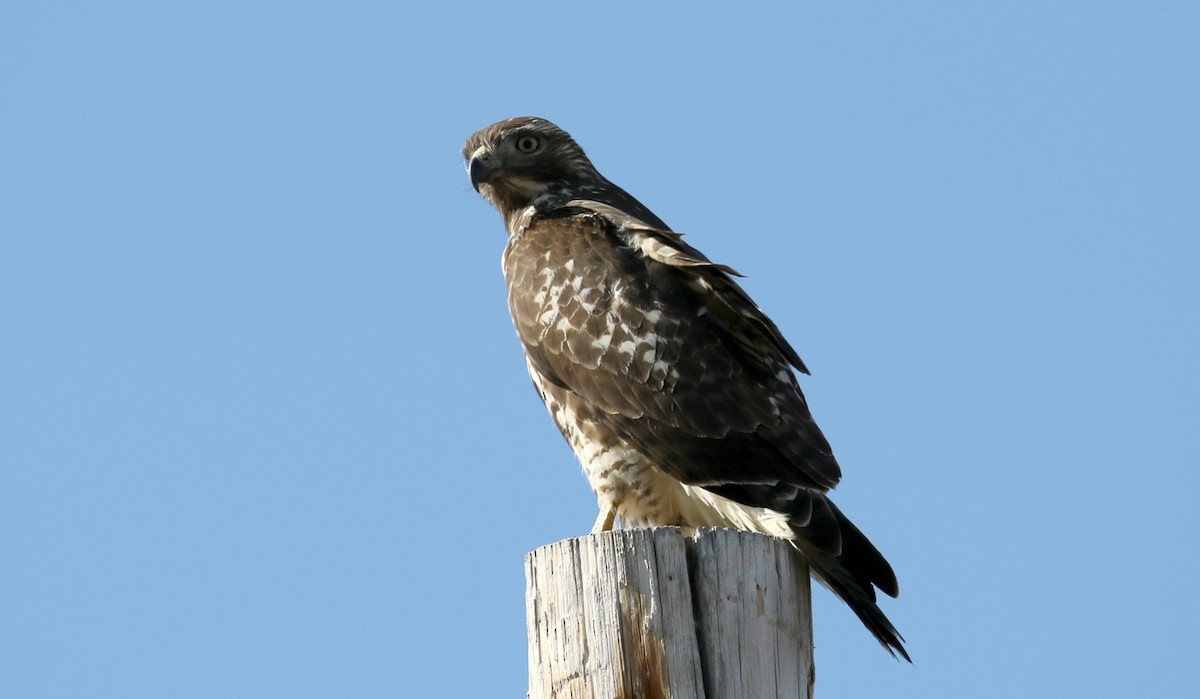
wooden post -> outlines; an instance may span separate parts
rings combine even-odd
[[[774,538],[740,531],[703,529],[691,536],[674,527],[619,530],[564,540],[535,550],[526,556],[526,594],[529,653],[529,699],[811,699],[813,679],[810,581],[807,568],[790,544]]]

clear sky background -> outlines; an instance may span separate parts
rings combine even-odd
[[[835,499],[894,562],[903,592],[883,606],[907,638],[916,666],[893,662],[835,597],[815,591],[818,697],[1180,697],[1194,694],[1197,605],[1200,225],[1200,4],[1012,1],[1000,3],[782,3],[769,7],[635,3],[135,3],[8,2],[0,13],[0,695],[7,697],[521,697],[526,689],[523,554],[591,527],[596,506],[576,463],[531,390],[506,310],[498,259],[505,239],[499,216],[470,189],[457,149],[473,130],[510,115],[544,115],[574,134],[602,170],[714,259],[735,267],[814,372],[801,383],[846,472]]]

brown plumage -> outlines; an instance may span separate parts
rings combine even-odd
[[[594,531],[610,528],[616,519],[629,526],[729,526],[787,538],[808,560],[815,576],[844,600],[888,651],[909,659],[898,633],[876,603],[875,588],[895,597],[899,588],[889,563],[824,494],[840,481],[840,467],[812,416],[792,369],[808,373],[798,354],[733,278],[737,273],[706,258],[633,197],[603,177],[567,133],[542,118],[520,117],[496,123],[473,134],[462,149],[473,186],[500,211],[509,235],[503,258],[510,310],[537,391],[581,463],[601,507]]]

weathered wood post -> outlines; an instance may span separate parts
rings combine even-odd
[[[619,530],[559,541],[526,555],[526,594],[529,653],[529,699],[811,699],[813,682],[811,604],[808,569],[793,549],[780,539],[732,530],[701,530],[689,537],[678,527]]]

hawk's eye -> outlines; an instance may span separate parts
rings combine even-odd
[[[526,135],[519,138],[516,143],[516,146],[519,151],[523,153],[533,153],[540,147],[541,143],[540,139],[534,136]]]

